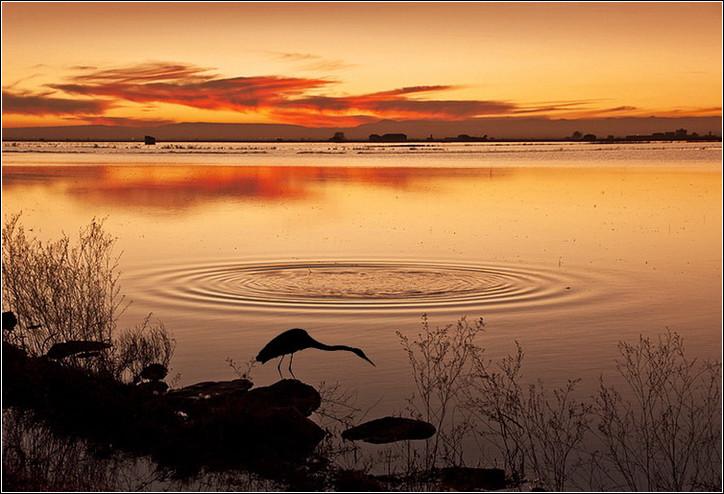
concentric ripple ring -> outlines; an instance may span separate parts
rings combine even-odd
[[[484,265],[436,262],[376,260],[310,260],[254,262],[235,261],[188,265],[177,265],[132,273],[129,278],[143,278],[143,296],[158,304],[169,304],[194,308],[208,307],[236,309],[247,308],[275,310],[360,311],[381,310],[414,311],[442,310],[483,305],[487,309],[506,306],[552,305],[581,299],[582,294],[571,290],[571,285],[581,286],[581,276],[559,270],[517,265]]]

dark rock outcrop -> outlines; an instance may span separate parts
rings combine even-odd
[[[359,440],[370,443],[377,444],[381,444],[405,440],[417,440],[426,439],[435,434],[436,430],[432,424],[420,420],[398,417],[386,417],[373,420],[349,429],[342,433],[343,438],[349,440]]]
[[[321,406],[321,397],[317,390],[311,386],[294,379],[283,379],[270,386],[252,389],[241,398],[239,405],[244,412],[257,415],[269,408],[292,409],[297,411],[300,415],[307,417]]]
[[[154,363],[147,366],[140,372],[139,377],[140,379],[144,379],[150,381],[159,381],[165,378],[168,373],[168,369],[163,365],[158,363]]]
[[[191,401],[221,399],[240,396],[247,391],[253,386],[252,382],[246,379],[238,379],[230,381],[210,381],[198,383],[171,391],[168,395],[174,399]]]
[[[274,465],[277,471],[287,466],[297,464],[310,456],[326,433],[306,416],[319,406],[319,394],[312,387],[297,381],[282,381],[270,386],[248,392],[251,382],[239,380],[222,383],[202,383],[164,394],[165,383],[161,381],[147,381],[138,385],[121,383],[109,375],[97,373],[43,357],[30,357],[17,347],[3,342],[3,402],[5,406],[32,410],[37,418],[52,426],[56,432],[86,439],[91,444],[113,444],[115,448],[137,455],[148,455],[162,467],[171,469],[179,476],[192,475],[203,469],[249,468],[253,470],[262,465]]]
[[[12,311],[2,312],[2,327],[3,331],[9,331],[7,332],[13,331],[18,322],[17,317]]]
[[[167,383],[159,380],[143,382],[137,385],[138,389],[145,391],[154,395],[161,395],[167,392],[169,387]]]

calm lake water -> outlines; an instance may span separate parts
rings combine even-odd
[[[414,384],[396,331],[414,337],[426,312],[435,326],[454,322],[461,316],[486,318],[487,331],[480,341],[492,359],[512,352],[517,339],[526,351],[525,375],[554,385],[579,376],[585,393],[594,390],[600,375],[613,379],[617,342],[660,333],[669,327],[681,333],[692,355],[718,358],[721,349],[722,219],[721,143],[583,144],[428,144],[424,145],[238,144],[174,143],[147,147],[137,144],[81,143],[4,143],[3,148],[3,213],[23,212],[23,223],[42,238],[53,238],[62,231],[72,233],[95,217],[106,217],[106,227],[118,238],[124,294],[133,302],[120,323],[132,326],[150,312],[165,323],[178,341],[172,370],[181,374],[179,384],[235,378],[226,358],[245,363],[276,333],[300,326],[324,343],[360,346],[377,365],[373,367],[350,353],[301,352],[294,359],[296,377],[310,383],[336,382],[357,393],[358,403],[374,416],[403,409]],[[275,362],[253,369],[256,385],[268,384],[278,379]]]

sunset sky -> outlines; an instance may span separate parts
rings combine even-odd
[[[582,118],[616,116],[719,116],[722,104],[722,6],[718,3],[579,4],[559,3],[527,4],[161,4],[85,4],[4,3],[2,7],[3,43],[2,53],[3,127],[89,124],[143,125],[166,122],[291,123],[309,126],[349,126],[385,119],[457,120],[490,116],[545,116],[555,118]]]

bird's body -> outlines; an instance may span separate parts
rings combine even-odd
[[[299,328],[295,328],[286,331],[273,338],[259,353],[256,358],[257,362],[265,363],[270,360],[277,357],[282,357],[277,368],[281,376],[280,366],[285,355],[290,354],[293,360],[293,353],[309,348],[314,348],[326,351],[350,351],[373,365],[374,364],[364,353],[361,349],[342,345],[327,345],[320,342],[311,337],[304,329]],[[290,359],[289,371],[293,374],[291,367],[292,363]]]

